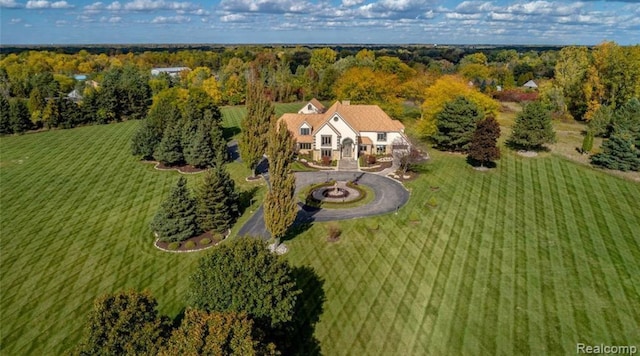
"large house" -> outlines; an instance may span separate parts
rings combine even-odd
[[[298,152],[302,154],[311,153],[314,160],[319,160],[323,157],[328,157],[332,160],[349,159],[356,159],[363,154],[391,154],[393,145],[407,144],[407,139],[404,133],[404,126],[400,121],[391,119],[378,105],[350,105],[349,101],[336,101],[331,107],[326,108],[314,98],[296,113],[285,114],[278,120],[284,120],[296,140]]]

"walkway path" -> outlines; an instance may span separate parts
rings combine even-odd
[[[400,183],[380,175],[370,173],[356,172],[329,171],[331,172],[296,172],[296,197],[299,190],[311,184],[320,183],[329,180],[335,180],[344,181],[355,180],[359,183],[366,185],[375,191],[375,198],[371,203],[359,207],[343,209],[303,209],[303,205],[299,202],[299,209],[295,224],[310,223],[315,221],[320,222],[351,219],[379,215],[396,211],[408,201],[409,193]],[[265,240],[271,236],[266,229],[264,222],[264,214],[261,206],[256,212],[244,225],[237,234],[242,235],[262,236]]]

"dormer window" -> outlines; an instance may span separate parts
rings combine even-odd
[[[377,135],[377,141],[382,142],[388,141],[387,140],[387,133],[385,132],[379,132]]]
[[[302,127],[301,129],[300,127],[300,135],[307,136],[305,135],[310,135],[310,128],[306,127]]]
[[[311,111],[312,110],[312,106],[313,105],[309,104],[308,103],[307,110]]]

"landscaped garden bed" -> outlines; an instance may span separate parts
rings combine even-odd
[[[192,252],[206,249],[216,245],[225,238],[219,234],[216,234],[209,231],[197,236],[192,237],[183,241],[177,242],[169,242],[157,240],[154,245],[159,249],[168,252]]]

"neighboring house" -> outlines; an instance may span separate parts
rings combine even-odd
[[[74,102],[77,102],[75,103],[82,101],[83,97],[77,89],[74,89],[74,90],[67,94],[67,98],[68,98]]]
[[[324,110],[322,104],[313,99],[300,110],[298,114],[292,113],[285,114],[278,120],[284,120],[296,140],[298,152],[304,154],[311,153],[314,160],[319,160],[326,156],[333,160],[346,159],[356,159],[363,154],[391,154],[393,146],[401,142],[407,143],[408,141],[404,133],[404,126],[400,121],[391,119],[378,105],[350,105],[349,101],[336,102],[330,107]]]
[[[528,89],[538,89],[538,86],[533,80],[529,80],[522,86]]]
[[[188,67],[167,67],[165,68],[155,68],[151,69],[151,75],[154,76],[160,75],[162,73],[166,73],[170,75],[171,77],[175,77],[179,75],[179,74],[184,71],[188,71],[192,70]]]

